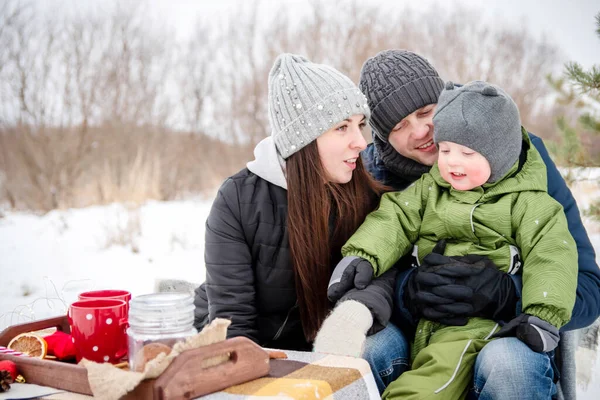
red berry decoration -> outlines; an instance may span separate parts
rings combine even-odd
[[[10,384],[16,380],[18,375],[17,368],[16,364],[12,361],[6,360],[2,360],[0,363],[0,392],[4,392],[10,389]]]

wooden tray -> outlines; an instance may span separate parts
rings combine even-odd
[[[137,388],[122,398],[127,400],[140,399],[169,400],[190,399],[211,393],[267,375],[269,371],[269,357],[267,352],[247,338],[239,337],[181,353],[158,378],[143,381]],[[81,366],[58,361],[0,354],[0,360],[5,359],[14,361],[27,382],[92,396],[87,377],[87,370]],[[56,327],[59,330],[70,333],[70,329],[66,316],[10,326],[0,333],[0,346],[6,346],[13,337],[21,333]],[[205,368],[201,366],[203,360],[230,352],[230,360],[216,366]]]

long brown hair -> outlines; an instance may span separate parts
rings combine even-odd
[[[325,183],[327,179],[326,172],[320,161],[317,145],[314,141],[304,148],[291,156],[286,161],[288,195],[288,228],[291,257],[295,274],[295,283],[301,320],[305,338],[312,341],[330,309],[330,304],[327,298],[327,287],[333,266],[341,257],[341,247],[357,229],[364,220],[367,214],[375,208],[385,187],[376,182],[366,171],[359,157],[351,182],[344,184]]]

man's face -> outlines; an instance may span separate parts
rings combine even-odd
[[[433,116],[436,108],[436,104],[430,104],[421,108],[410,114],[398,123],[392,130],[388,138],[388,140],[392,147],[403,156],[411,159],[424,165],[431,166],[437,161],[438,151],[433,141]]]

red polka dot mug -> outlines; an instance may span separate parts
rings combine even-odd
[[[126,303],[126,309],[128,310],[129,306],[129,302],[132,297],[131,293],[125,290],[98,290],[94,291],[90,291],[81,293],[77,296],[79,300],[97,299],[113,299],[124,300]]]
[[[127,355],[127,337],[126,330],[128,326],[127,319],[127,305],[124,300],[114,299],[90,299],[77,301],[71,304],[68,313],[68,319],[71,329],[71,335],[76,351],[76,358],[78,363],[82,358],[101,363],[106,362],[117,363]]]

